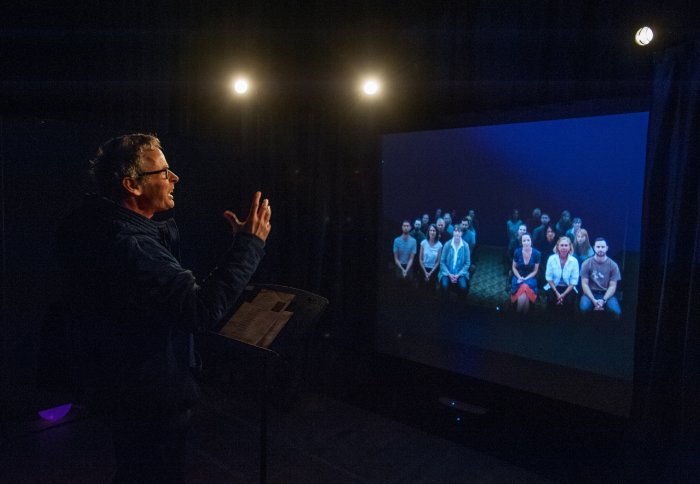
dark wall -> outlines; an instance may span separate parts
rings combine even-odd
[[[1,20],[3,56],[0,61],[4,111],[81,120],[88,118],[130,128],[180,131],[198,135],[226,135],[232,112],[226,85],[229,76],[238,69],[250,72],[262,84],[255,102],[314,111],[345,111],[357,76],[368,70],[377,71],[387,79],[386,115],[395,123],[410,123],[419,117],[585,99],[647,93],[653,50],[680,38],[697,25],[697,14],[688,0],[659,3],[646,0],[631,3],[598,1],[574,3],[563,0],[535,1],[421,1],[397,5],[393,2],[222,2],[144,2],[132,0],[115,5],[68,5],[56,2],[7,7]],[[645,21],[658,28],[654,45],[642,50],[632,42],[633,34]]]
[[[630,39],[642,21],[650,17],[669,34],[658,45],[683,37],[696,20],[689,2],[633,2],[568,2],[563,0],[507,2],[474,1],[389,3],[362,1],[339,5],[335,2],[192,2],[133,1],[87,6],[52,2],[5,6],[0,24],[0,150],[2,166],[3,373],[25,382],[32,371],[38,321],[51,290],[49,239],[57,221],[84,189],[84,165],[103,139],[129,131],[155,132],[163,138],[168,159],[181,176],[174,213],[181,225],[185,263],[201,274],[207,272],[225,241],[220,213],[227,208],[245,210],[251,193],[260,187],[274,206],[273,233],[259,278],[317,291],[331,299],[332,334],[364,345],[374,299],[379,189],[379,134],[425,124],[451,115],[601,98],[646,96],[653,65],[653,50],[636,48]],[[355,78],[368,69],[386,75],[386,96],[370,104],[355,97]],[[227,89],[228,76],[238,69],[248,70],[260,81],[256,96],[246,103],[234,102]]]

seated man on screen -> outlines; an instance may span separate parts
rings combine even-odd
[[[542,242],[545,238],[547,225],[550,223],[550,216],[546,213],[542,213],[540,217],[539,224],[532,229],[532,238],[533,246],[538,247]]]
[[[394,239],[393,245],[394,261],[396,266],[395,271],[397,278],[401,280],[412,280],[412,267],[415,256],[417,252],[417,246],[416,239],[410,236],[411,226],[409,220],[404,220],[402,224],[402,234]]]
[[[452,223],[452,216],[449,212],[445,212],[442,218],[443,218],[445,225],[445,232],[447,233],[448,237],[452,237],[453,233],[453,229],[454,227]]]
[[[621,278],[618,265],[607,256],[608,246],[605,238],[597,237],[594,244],[594,256],[585,260],[581,268],[582,289],[583,293],[580,302],[580,309],[583,314],[590,311],[609,311],[618,319],[621,313],[621,307],[615,295],[617,283]]]
[[[476,241],[476,235],[475,231],[471,229],[471,219],[466,215],[462,220],[460,224],[462,231],[462,238],[468,245],[472,254],[474,249]]]
[[[420,246],[421,243],[426,237],[422,231],[422,224],[421,219],[416,219],[414,222],[414,227],[408,234],[415,239],[418,246]]]
[[[542,212],[540,208],[534,208],[531,217],[524,221],[526,226],[531,230],[534,231],[534,229],[540,225]]]
[[[565,236],[568,231],[573,227],[573,225],[570,212],[567,210],[562,210],[559,221],[555,225],[556,231],[558,237]]]
[[[426,239],[428,238],[428,231],[430,223],[430,218],[428,214],[424,213],[421,218],[421,229]]]
[[[511,218],[506,221],[506,232],[508,244],[518,237],[517,236],[518,229],[523,222],[520,218],[518,209],[513,209],[511,216]]]
[[[456,225],[453,230],[453,237],[444,244],[441,257],[439,277],[441,288],[446,296],[451,285],[455,285],[465,296],[468,292],[470,259],[470,252],[468,244],[462,240],[462,229],[461,225]]]
[[[470,217],[471,221],[471,226],[475,232],[477,232],[479,228],[479,224],[477,219],[476,216],[475,209],[468,209],[468,216]]]
[[[522,244],[521,239],[524,234],[528,233],[527,226],[522,222],[518,227],[516,233],[516,237],[510,241],[507,249],[506,264],[507,268],[510,269],[511,262],[516,249],[522,248]]]
[[[436,226],[438,231],[437,236],[438,234],[438,240],[442,242],[443,244],[450,239],[450,235],[447,233],[446,229],[446,225],[444,219],[440,216],[436,221]]]

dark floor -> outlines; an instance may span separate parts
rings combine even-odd
[[[300,393],[294,404],[285,409],[271,408],[268,414],[268,453],[267,482],[278,483],[535,483],[551,481],[517,466],[425,432],[319,394]],[[74,411],[66,423],[42,428],[35,422],[16,423],[6,428],[0,460],[0,483],[92,483],[109,482],[114,466],[108,432],[99,422]],[[221,389],[207,386],[202,400],[193,416],[188,478],[191,483],[259,483],[259,409],[254,398],[231,396]]]

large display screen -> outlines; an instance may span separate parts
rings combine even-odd
[[[613,114],[559,117],[540,120],[388,134],[382,137],[382,225],[380,229],[380,284],[376,339],[377,351],[480,379],[615,414],[628,416],[631,397],[647,126],[648,112],[620,112]],[[529,290],[518,291],[523,282],[514,276],[514,258],[521,277],[529,276]],[[574,262],[570,261],[566,244],[560,246],[563,237],[570,241]],[[441,239],[422,242],[434,230]],[[457,225],[463,225],[462,236],[454,236]],[[593,294],[593,299],[585,295],[584,281]],[[560,302],[563,287],[572,286]],[[550,224],[543,224],[543,215],[549,216]],[[607,293],[613,280],[614,294]],[[549,281],[559,288],[555,294]],[[466,252],[470,261],[463,265]],[[462,282],[457,276],[461,267]]]

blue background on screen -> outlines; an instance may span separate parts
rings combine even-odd
[[[534,207],[541,207],[556,223],[562,210],[568,209],[573,217],[581,217],[591,239],[601,235],[608,238],[611,253],[622,249],[639,251],[648,112],[622,114],[394,134],[383,136],[383,206],[387,222],[396,224],[396,234],[400,234],[400,222],[405,218],[412,219],[427,211],[433,219],[434,209],[455,210],[460,218],[468,208],[476,208],[479,222],[478,243],[505,245],[505,223],[513,208],[519,208],[521,219],[526,220]]]

